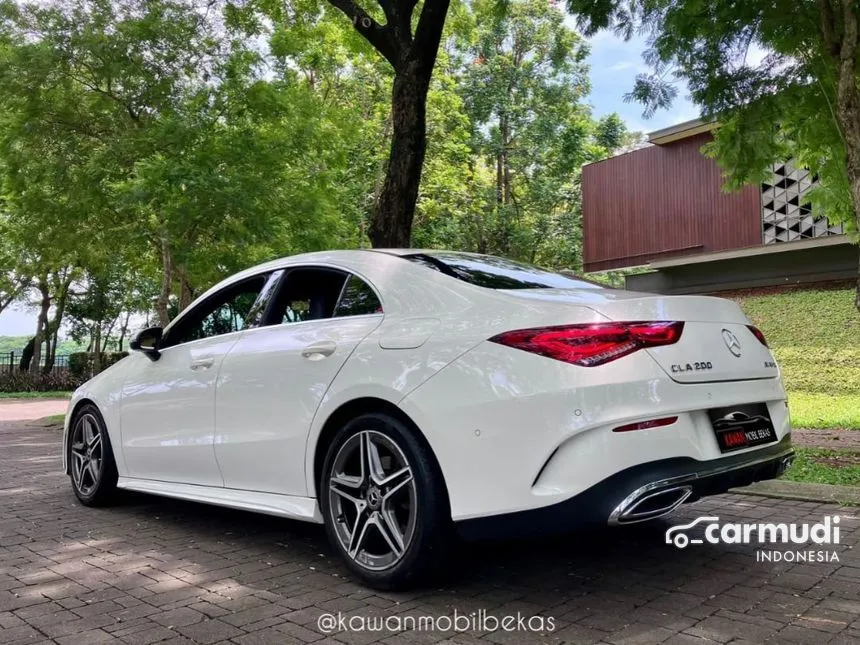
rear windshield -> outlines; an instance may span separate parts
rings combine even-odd
[[[418,263],[474,285],[495,289],[524,289],[547,288],[589,289],[601,289],[600,285],[581,279],[574,278],[544,270],[530,265],[494,256],[460,253],[433,252],[407,255],[402,256],[406,259]]]

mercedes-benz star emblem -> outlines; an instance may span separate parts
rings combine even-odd
[[[727,347],[732,354],[737,357],[741,357],[741,346],[740,342],[734,333],[726,329],[722,329],[722,336]]]

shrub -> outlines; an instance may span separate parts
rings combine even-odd
[[[0,372],[0,392],[36,392],[59,391],[70,391],[75,389],[87,379],[72,374],[70,370],[56,370],[46,374],[41,372],[33,374],[28,371],[15,370]]]
[[[68,359],[68,371],[77,377],[83,377],[89,375],[89,366],[90,354],[86,352],[78,352],[69,354]]]
[[[86,380],[91,376],[93,368],[93,355],[87,352],[77,352],[69,355],[68,360],[68,369],[70,373],[79,378]],[[117,362],[129,354],[126,352],[111,352],[100,354],[101,369],[103,370]]]
[[[40,372],[33,374],[28,371],[15,368],[10,371],[8,369],[0,370],[0,392],[34,392],[65,391],[74,390],[91,377],[92,363],[92,356],[84,351],[68,355],[68,368],[56,368],[49,373]],[[101,368],[105,369],[129,354],[126,352],[101,353]]]

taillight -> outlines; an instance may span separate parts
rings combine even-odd
[[[675,416],[662,418],[624,425],[614,428],[612,432],[624,432],[663,427],[675,423],[679,417]]]
[[[577,365],[591,367],[607,363],[644,348],[674,344],[680,339],[685,322],[655,321],[638,322],[620,322],[568,325],[518,330],[505,332],[493,337],[490,341]]]
[[[752,333],[765,347],[769,347],[766,339],[763,333],[756,327],[752,325],[747,325],[747,327]]]

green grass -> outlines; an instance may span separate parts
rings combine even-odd
[[[780,365],[787,391],[797,393],[860,396],[860,316],[854,307],[854,292],[850,289],[788,291],[776,294],[754,295],[735,298],[749,317],[764,333]]]
[[[795,461],[782,478],[789,480],[801,482],[830,484],[846,486],[855,486],[860,485],[860,453],[845,451],[805,448],[797,448]]]
[[[46,426],[46,427],[60,425],[61,427],[64,423],[65,418],[65,414],[58,414],[44,417],[38,420],[40,424]]]
[[[788,291],[735,297],[751,321],[763,331],[779,364],[789,397],[793,426],[799,428],[831,428],[860,429],[860,316],[854,307],[854,291],[850,289]]]
[[[860,430],[860,395],[831,395],[818,393],[796,392],[790,392],[788,398],[793,428],[845,429]]]
[[[31,399],[54,398],[70,398],[72,393],[69,391],[48,391],[44,392],[0,392],[0,399],[13,399],[18,398]]]

